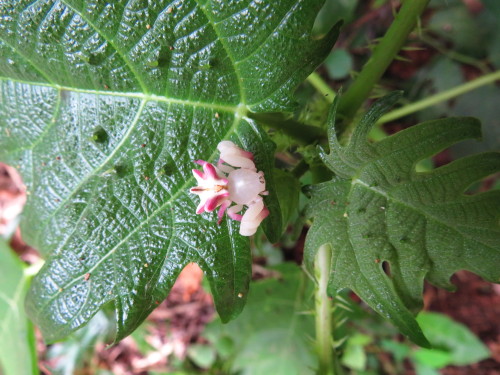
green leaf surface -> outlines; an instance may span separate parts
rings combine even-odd
[[[436,349],[431,349],[423,348],[413,354],[414,360],[420,364],[436,369],[444,367],[451,362],[451,355],[448,351]]]
[[[355,334],[347,339],[346,344],[341,360],[342,364],[347,367],[354,370],[361,371],[366,369],[367,357],[365,346],[372,342],[372,338],[368,336],[363,334]]]
[[[440,375],[440,373],[432,367],[419,362],[415,362],[414,364],[415,370],[417,375]]]
[[[38,374],[36,354],[36,343],[33,326],[24,312],[24,301],[29,284],[29,279],[24,272],[25,268],[23,264],[7,245],[4,241],[0,239],[0,374],[7,375],[21,375]]]
[[[480,137],[480,123],[473,118],[450,118],[426,122],[405,130],[376,143],[369,143],[366,136],[375,122],[399,98],[397,92],[377,102],[359,123],[348,145],[342,148],[335,137],[334,121],[335,107],[332,108],[330,120],[330,154],[322,153],[323,162],[337,175],[330,181],[311,188],[312,197],[308,212],[315,220],[307,236],[305,254],[306,265],[311,269],[316,251],[323,244],[330,243],[334,250],[331,273],[330,286],[332,292],[343,287],[350,288],[376,311],[391,321],[406,335],[420,345],[429,345],[412,315],[422,307],[422,291],[424,278],[442,288],[453,289],[449,279],[454,272],[461,269],[469,270],[492,282],[499,282],[500,278],[500,191],[494,191],[468,196],[463,193],[468,186],[500,169],[500,153],[488,152],[460,159],[430,172],[415,172],[416,163],[464,139]]]
[[[284,263],[274,269],[280,273],[279,278],[265,279],[252,284],[246,307],[238,320],[223,325],[217,320],[208,325],[204,334],[212,343],[217,343],[223,339],[231,338],[234,344],[234,349],[231,365],[232,370],[242,375],[295,375],[313,374],[317,359],[311,351],[310,339],[314,334],[314,319],[312,315],[302,313],[311,309],[312,297],[312,286],[299,267],[290,263]]]
[[[299,202],[300,187],[300,182],[291,173],[278,169],[274,169],[274,177],[276,182],[277,197],[280,205],[282,216],[281,222],[283,226],[282,233],[286,228],[286,227],[293,216],[297,214]]]
[[[423,312],[418,315],[417,320],[427,338],[435,349],[431,350],[423,348],[420,349],[413,355],[421,362],[428,365],[432,364],[429,360],[434,350],[444,352],[448,355],[447,361],[439,366],[433,366],[438,368],[447,365],[454,365],[461,366],[471,364],[482,360],[488,358],[491,354],[487,347],[464,325],[454,321],[450,318],[442,314],[427,312]]]
[[[112,303],[116,312],[117,340],[132,332],[167,294],[180,271],[189,262],[197,262],[207,274],[219,314],[225,322],[238,315],[244,305],[248,287],[251,261],[247,238],[238,234],[239,224],[226,219],[220,227],[215,224],[215,214],[194,215],[198,198],[188,193],[195,182],[191,172],[193,159],[217,160],[216,145],[228,138],[254,153],[257,167],[265,173],[269,195],[265,199],[271,215],[262,223],[269,240],[276,241],[281,233],[281,214],[272,176],[274,146],[265,133],[247,115],[252,112],[288,111],[294,109],[293,89],[306,78],[329,52],[339,30],[333,29],[323,39],[312,39],[310,32],[322,0],[249,1],[182,0],[172,1],[125,0],[105,1],[64,0],[9,0],[0,4],[0,160],[18,167],[30,193],[22,223],[23,237],[47,257],[47,263],[33,282],[26,308],[49,342],[60,339],[87,322],[105,304]]]
[[[198,367],[206,369],[213,365],[216,359],[217,354],[214,348],[210,346],[201,344],[194,344],[189,346],[187,350],[187,354],[188,358],[194,362]]]

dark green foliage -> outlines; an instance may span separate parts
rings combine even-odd
[[[418,173],[414,170],[416,163],[462,140],[480,137],[480,123],[473,118],[450,118],[426,122],[400,132],[374,144],[368,142],[367,134],[378,119],[398,98],[398,93],[390,95],[376,103],[361,120],[348,145],[343,148],[336,139],[334,125],[335,106],[332,110],[330,118],[330,154],[322,153],[322,159],[337,176],[331,181],[313,187],[309,214],[315,220],[306,240],[305,260],[308,267],[312,269],[315,253],[322,244],[330,243],[334,250],[330,284],[331,293],[343,287],[350,288],[375,310],[394,323],[406,335],[420,345],[426,346],[427,342],[413,316],[422,306],[422,291],[424,278],[437,286],[453,289],[449,279],[454,272],[465,268],[493,282],[500,282],[500,190],[470,196],[463,193],[471,184],[500,170],[500,153],[488,152],[460,159],[430,172]]]
[[[0,4],[0,159],[19,168],[30,193],[21,227],[26,240],[48,259],[44,267],[33,283],[27,302],[27,310],[48,341],[60,339],[87,322],[104,304],[113,303],[117,321],[117,340],[132,332],[167,294],[180,271],[189,262],[197,262],[208,275],[218,312],[224,321],[234,318],[243,307],[250,277],[250,256],[247,238],[238,235],[239,224],[227,219],[218,227],[213,214],[194,215],[198,199],[187,192],[194,183],[191,171],[194,159],[216,160],[216,146],[222,139],[231,139],[254,153],[258,169],[264,170],[270,195],[265,200],[272,214],[264,223],[264,230],[271,241],[280,238],[282,217],[273,181],[273,143],[247,115],[251,112],[291,111],[293,89],[312,72],[330,50],[338,30],[317,41],[309,33],[323,1],[307,0],[221,2],[217,1],[151,1],[9,0]]]

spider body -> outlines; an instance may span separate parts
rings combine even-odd
[[[200,201],[196,213],[210,212],[219,206],[218,215],[218,221],[220,225],[225,211],[231,219],[241,222],[240,229],[240,234],[246,236],[253,235],[262,221],[270,214],[264,204],[262,195],[267,195],[264,173],[257,170],[253,161],[253,154],[240,148],[230,141],[221,141],[217,147],[220,152],[220,157],[216,167],[206,161],[200,160],[194,161],[203,167],[203,172],[193,169],[193,173],[199,185],[190,189],[191,193],[199,195]],[[239,214],[245,205],[247,208],[243,215]]]

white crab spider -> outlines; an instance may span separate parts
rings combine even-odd
[[[216,167],[208,162],[201,160],[194,161],[203,167],[203,172],[193,168],[193,173],[199,185],[191,188],[190,192],[196,194],[201,198],[196,213],[210,212],[219,206],[218,217],[218,224],[222,221],[223,215],[225,210],[232,220],[241,221],[240,234],[246,236],[253,235],[262,221],[268,216],[269,211],[265,206],[261,195],[266,195],[264,173],[256,169],[251,152],[243,150],[230,141],[221,141],[217,147],[220,152],[220,157]],[[248,207],[243,215],[239,214],[244,205]],[[237,204],[230,207],[233,202]]]

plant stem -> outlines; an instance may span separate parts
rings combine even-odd
[[[297,165],[291,170],[292,175],[296,177],[298,179],[304,175],[309,169],[309,165],[307,163],[304,159],[301,159]]]
[[[380,42],[375,48],[372,55],[360,73],[342,98],[339,104],[339,114],[348,122],[353,118],[358,110],[369,95],[375,85],[380,79],[387,68],[393,60],[406,41],[408,36],[415,26],[419,17],[425,9],[430,0],[407,0],[403,2],[400,10],[386,33]]]
[[[381,124],[395,120],[429,107],[458,96],[493,82],[500,79],[500,70],[483,76],[476,79],[442,92],[413,103],[404,106],[398,109],[392,111],[383,116],[379,119],[378,124]]]
[[[44,264],[44,260],[40,260],[35,263],[32,264],[24,269],[24,272],[23,272],[26,277],[32,277],[36,275],[40,270]]]
[[[299,144],[306,145],[327,138],[326,131],[321,128],[301,123],[285,116],[283,113],[249,113],[248,117],[253,119],[262,125],[281,130],[286,134],[296,140]]]
[[[317,282],[317,286],[315,292],[316,340],[316,348],[319,359],[319,367],[317,373],[319,375],[342,375],[342,370],[333,350],[332,311],[333,304],[327,293],[327,287],[329,278],[332,253],[331,245],[324,243],[318,250],[315,260],[315,277]]]
[[[308,82],[319,92],[324,95],[327,101],[331,103],[333,103],[334,99],[336,95],[335,91],[324,81],[318,73],[314,72],[307,78]]]
[[[479,70],[484,74],[489,73],[488,65],[484,62],[480,60],[473,57],[467,56],[452,50],[450,50],[440,44],[439,41],[435,40],[430,37],[425,35],[421,35],[420,40],[426,44],[427,44],[443,55],[462,64],[470,65],[475,67]]]

